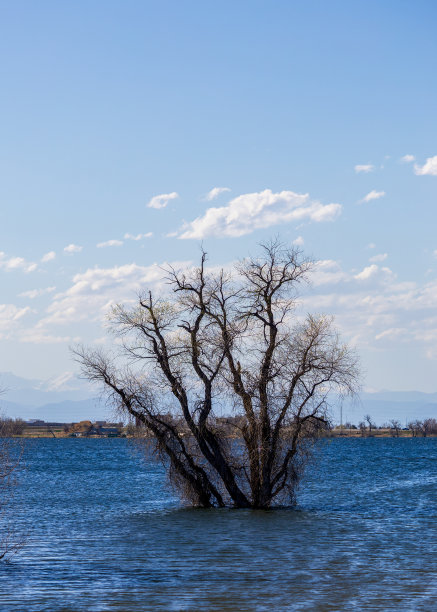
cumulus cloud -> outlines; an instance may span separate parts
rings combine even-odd
[[[158,209],[161,209],[166,207],[170,201],[175,199],[179,197],[178,192],[172,192],[170,193],[157,195],[151,198],[147,205],[147,207]]]
[[[374,256],[373,256],[368,260],[372,263],[376,263],[384,261],[387,259],[388,255],[387,253],[382,253],[384,254],[378,254]]]
[[[423,353],[435,344],[437,337],[437,319],[434,315],[437,301],[437,279],[422,285],[415,282],[397,282],[395,275],[390,269],[373,263],[358,271],[343,268],[340,262],[333,260],[316,261],[311,287],[307,289],[297,305],[297,315],[302,316],[308,311],[335,315],[337,324],[343,337],[361,350],[365,347],[377,349],[384,342],[408,342],[423,348]],[[105,322],[107,313],[111,306],[119,302],[136,304],[138,292],[148,287],[161,296],[167,289],[163,277],[162,265],[141,266],[130,264],[108,268],[95,267],[75,275],[69,288],[61,293],[54,295],[43,319],[31,329],[23,329],[26,313],[31,312],[29,308],[20,309],[12,305],[0,306],[0,334],[4,332],[22,342],[46,344],[76,342],[75,334],[82,333],[80,326],[73,332],[74,326],[93,321],[99,325]],[[173,262],[176,269],[191,267],[191,262]],[[410,329],[408,337],[396,330]]]
[[[206,194],[205,199],[207,201],[211,201],[215,199],[220,195],[225,192],[227,192],[231,191],[230,188],[224,187],[215,187],[212,189]]]
[[[290,191],[285,191],[273,193],[269,188],[261,192],[244,194],[231,200],[227,206],[207,208],[205,214],[184,225],[177,236],[181,239],[202,239],[208,236],[229,237],[238,237],[252,232],[257,229],[264,228],[280,224],[309,220],[317,222],[330,221],[340,214],[342,208],[340,204],[333,203],[324,205],[317,201],[310,200],[308,194],[300,194]]]
[[[372,164],[356,164],[354,168],[356,173],[368,173],[373,171],[374,169],[374,165]]]
[[[153,232],[148,232],[146,233],[133,235],[129,233],[124,233],[124,238],[129,240],[138,241],[144,239],[149,238],[153,236]]]
[[[37,264],[33,262],[27,262],[24,258],[20,257],[12,257],[8,258],[4,252],[0,252],[0,269],[9,270],[15,270],[19,269],[27,273],[35,271],[37,268]]]
[[[72,243],[65,247],[64,248],[64,253],[69,254],[77,253],[82,251],[83,247],[81,246],[76,245]]]
[[[317,287],[323,285],[329,285],[327,284],[335,285],[341,282],[350,280],[350,276],[342,270],[341,266],[336,260],[320,260],[316,262],[311,278],[313,285]]]
[[[111,239],[113,240],[110,240],[96,244],[97,248],[114,247],[122,246],[123,245],[123,241],[115,239]]]
[[[298,236],[297,238],[293,240],[293,245],[298,246],[303,246],[304,244],[304,238],[302,236]]]
[[[41,325],[65,324],[87,320],[103,320],[110,307],[116,303],[128,301],[135,302],[137,293],[146,287],[163,287],[163,272],[161,267],[156,264],[144,267],[134,263],[110,268],[95,267],[74,275],[72,286],[66,291],[55,295],[53,301],[47,309],[47,316],[41,320]],[[175,263],[174,265],[177,269],[181,264]]]
[[[414,161],[415,161],[415,156],[410,154],[407,154],[403,156],[400,161],[403,163],[410,163]]]
[[[366,203],[383,197],[386,195],[385,191],[379,191],[373,190],[367,194],[360,202],[362,203]]]
[[[426,159],[426,163],[422,166],[415,164],[414,169],[416,175],[430,175],[437,176],[437,155]]]
[[[379,268],[376,264],[372,264],[372,265],[366,267],[359,273],[354,276],[358,280],[367,280],[372,277],[374,277],[377,273],[379,269]]]
[[[54,260],[56,257],[56,253],[53,251],[51,251],[47,253],[41,258],[41,262],[45,263]]]
[[[18,295],[21,297],[27,297],[31,299],[34,299],[43,295],[51,293],[55,291],[56,287],[52,286],[54,287],[49,287],[45,288],[30,290],[23,292]]]
[[[376,277],[380,277],[384,280],[388,278],[394,278],[393,273],[390,268],[386,267],[380,268],[377,264],[373,263],[371,265],[367,266],[360,272],[353,277],[359,281],[366,281],[370,279],[375,279]]]

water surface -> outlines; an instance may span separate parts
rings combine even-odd
[[[437,439],[338,439],[320,446],[317,463],[311,467],[298,495],[298,508],[269,511],[185,509],[166,487],[163,468],[141,458],[127,439],[47,439],[30,441],[26,450],[26,466],[11,509],[17,530],[27,532],[27,543],[13,563],[0,565],[0,611],[34,612],[125,612],[149,610],[273,610],[308,611],[394,610],[429,611],[437,609]]]

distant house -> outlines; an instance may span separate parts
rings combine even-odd
[[[104,437],[119,437],[121,433],[120,427],[114,426],[108,426],[104,427],[96,423],[91,426],[86,432],[82,432],[83,437],[97,436]]]
[[[98,435],[102,435],[108,437],[117,437],[120,435],[120,431],[118,427],[100,427],[99,430],[100,430],[100,434]]]

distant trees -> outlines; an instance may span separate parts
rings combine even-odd
[[[344,424],[344,427],[347,431],[347,429],[352,430],[356,430],[357,428],[358,427],[354,424],[348,421]]]
[[[433,418],[428,418],[423,421],[417,420],[411,422],[407,425],[412,432],[413,437],[421,436],[426,437],[430,435],[437,435],[437,420]]]
[[[372,429],[375,429],[376,427],[369,414],[368,414],[364,416],[364,420],[359,423],[358,427],[360,431],[362,437],[369,436],[373,435],[372,434]]]
[[[416,437],[421,434],[422,430],[422,426],[421,421],[417,420],[408,423],[408,427],[411,432],[413,437]]]
[[[401,420],[393,419],[377,427],[368,414],[365,419],[358,424],[358,428],[352,422],[346,422],[344,426],[344,431],[348,431],[351,436],[353,431],[359,429],[361,437],[368,437],[371,435],[385,436],[389,430],[392,437],[407,437],[411,435],[415,437],[437,436],[437,419],[433,418],[429,418],[422,421],[418,419],[409,422],[407,427],[402,428]],[[338,435],[339,426],[337,426],[334,431]]]
[[[24,433],[25,425],[25,421],[19,418],[14,419],[4,416],[0,416],[0,438],[11,437],[17,435],[21,435]]]
[[[394,436],[397,437],[399,437],[399,433],[402,427],[400,421],[396,420],[397,419],[392,419],[391,421],[390,419],[389,425],[390,429],[394,432]]]
[[[111,401],[145,427],[152,434],[156,452],[167,465],[171,481],[192,503],[205,507],[231,505],[237,507],[268,508],[275,502],[294,499],[296,488],[313,441],[327,425],[330,393],[349,394],[356,390],[358,382],[357,360],[353,352],[340,341],[329,317],[317,315],[297,318],[294,313],[299,286],[311,271],[312,265],[298,249],[287,249],[275,241],[263,246],[261,257],[244,259],[232,272],[208,270],[203,252],[199,267],[187,272],[168,269],[167,280],[173,292],[172,298],[155,297],[150,291],[142,294],[135,308],[115,307],[113,314],[114,331],[122,338],[122,354],[128,361],[122,368],[119,356],[113,359],[98,351],[79,349],[74,351],[87,378],[102,384]]]
[[[368,414],[364,416],[364,419],[368,426],[368,431],[370,436],[371,435],[372,429],[376,429],[376,425],[372,422],[371,416]]]
[[[437,434],[437,420],[433,418],[429,418],[429,419],[424,420],[422,426],[423,436],[425,437],[429,435],[432,435]]]

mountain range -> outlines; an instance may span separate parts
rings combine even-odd
[[[22,378],[9,372],[0,372],[0,387],[3,391],[0,401],[0,414],[15,418],[20,417],[26,420],[39,419],[47,421],[72,422],[83,420],[120,420],[119,416],[97,396],[96,389],[87,382],[68,372],[56,377],[44,380]],[[437,418],[437,392],[429,393],[414,391],[393,391],[386,390],[375,392],[362,392],[356,399],[343,402],[342,413],[340,409],[340,402],[335,402],[332,414],[333,420],[338,423],[342,417],[344,423],[348,421],[357,424],[369,413],[378,426],[391,419],[398,419],[403,424],[414,419]]]

